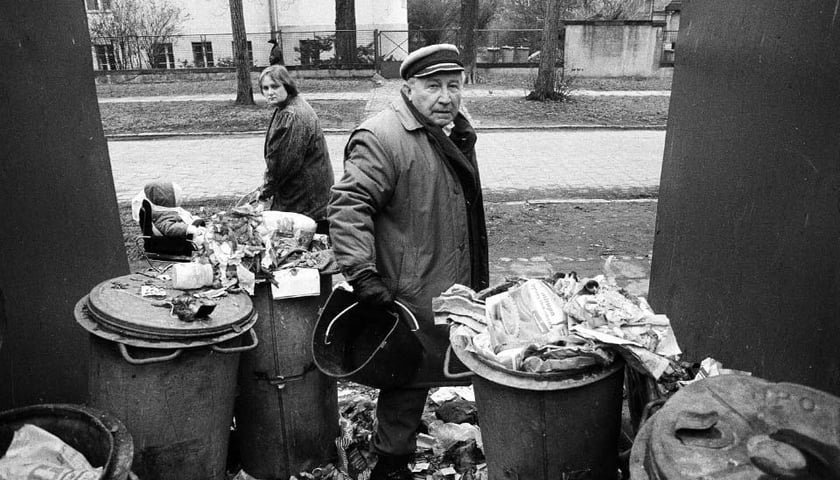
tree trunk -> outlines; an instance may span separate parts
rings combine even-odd
[[[558,35],[560,22],[558,5],[561,0],[548,0],[546,7],[546,15],[543,32],[543,41],[540,56],[540,60],[537,78],[535,84],[535,90],[526,97],[530,100],[538,100],[543,101],[549,99],[554,100],[563,97],[555,91],[556,79],[556,54],[558,43]]]
[[[478,0],[461,0],[460,25],[461,60],[464,63],[467,83],[475,83],[476,53],[476,49],[475,32],[477,27],[478,13]]]
[[[250,62],[248,58],[247,41],[244,19],[242,4],[242,0],[229,0],[232,30],[233,34],[234,59],[237,73],[237,95],[235,103],[239,105],[254,105],[253,92],[250,75]]]
[[[336,15],[335,19],[336,31],[336,40],[335,44],[337,61],[341,64],[349,64],[358,62],[356,51],[356,33],[355,4],[355,0],[336,0],[335,5]]]

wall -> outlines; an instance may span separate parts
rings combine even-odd
[[[271,16],[271,6],[274,5],[277,28],[282,32],[284,60],[287,65],[300,64],[300,40],[313,40],[317,35],[324,36],[333,35],[335,28],[335,0],[245,0],[243,4],[246,31],[250,40],[255,66],[267,66],[271,44],[266,43],[272,37]],[[176,67],[197,66],[193,51],[193,42],[207,42],[211,44],[214,66],[230,65],[233,57],[230,16],[228,0],[174,0],[189,16],[178,32],[186,37],[173,38],[173,54]],[[398,30],[402,32],[387,35],[383,42],[383,51],[397,51],[395,58],[401,59],[399,45],[407,46],[407,0],[356,0],[357,43],[361,46],[373,45],[373,30]],[[322,60],[333,57],[333,51],[322,52]],[[94,59],[94,68],[98,68]]]
[[[283,52],[287,64],[299,64],[301,55],[299,51],[301,40],[310,40],[316,38],[312,31],[322,31],[324,35],[331,35],[335,29],[335,0],[277,0],[278,16],[278,25],[284,35]],[[392,51],[395,59],[402,59],[407,48],[407,0],[390,0],[386,1],[368,0],[357,0],[355,4],[357,36],[357,44],[361,46],[372,45],[374,39],[373,30],[397,30],[383,35],[382,50],[386,57]],[[321,54],[323,60],[333,57],[334,51],[326,51]]]
[[[85,400],[87,388],[88,333],[75,322],[74,305],[98,283],[129,273],[107,147],[103,134],[90,60],[90,45],[83,2],[63,2],[0,2],[0,48],[4,53],[0,86],[2,110],[0,121],[0,180],[0,294],[6,307],[0,321],[6,323],[0,356],[0,410],[38,403],[80,403]]]
[[[180,31],[184,34],[231,34],[231,20],[228,0],[170,0],[181,6],[190,16]],[[251,33],[270,33],[269,0],[242,0],[246,32]]]
[[[565,28],[564,66],[567,75],[590,77],[648,77],[657,75],[661,53],[661,32],[664,24],[659,22],[641,21],[567,21]]]
[[[730,368],[746,370],[770,380],[802,383],[840,396],[840,356],[836,350],[840,330],[840,134],[840,23],[835,19],[837,1],[744,0],[693,0],[683,3],[664,152],[651,273],[650,301],[656,311],[669,315],[687,359],[698,361],[710,355]]]

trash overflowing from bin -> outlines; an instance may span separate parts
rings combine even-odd
[[[328,235],[315,234],[316,224],[311,218],[297,213],[274,211],[263,211],[262,207],[248,204],[215,213],[207,221],[206,234],[195,246],[190,263],[177,265],[173,269],[172,280],[183,288],[192,289],[207,287],[244,290],[253,296],[255,282],[263,280],[270,281],[279,289],[274,298],[286,298],[305,295],[317,295],[306,290],[283,294],[283,289],[293,287],[299,289],[301,285],[318,285],[318,273],[336,273],[337,269]],[[314,275],[297,276],[298,270],[313,271]]]
[[[274,283],[278,283],[277,270],[311,269],[316,272],[315,284],[317,284],[317,272],[336,273],[337,268],[328,236],[315,233],[315,221],[304,215],[289,212],[265,211],[260,206],[244,205],[213,214],[208,223],[205,241],[197,246],[192,259],[193,263],[212,265],[213,271],[212,287],[217,288],[240,287],[253,296],[256,277],[265,278]],[[288,284],[300,283],[300,278],[289,279]]]
[[[547,279],[515,279],[485,291],[475,292],[463,285],[454,285],[432,301],[437,324],[451,324],[455,335],[466,338],[466,350],[492,365],[507,371],[534,373],[571,372],[611,364],[618,353],[635,369],[657,379],[680,368],[678,362],[681,352],[667,316],[655,313],[644,298],[633,295],[617,286],[614,279],[602,274],[589,278],[579,278],[575,272],[557,274]]]

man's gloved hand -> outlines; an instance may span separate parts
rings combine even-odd
[[[368,270],[361,273],[352,280],[349,281],[360,304],[370,307],[385,309],[389,309],[393,307],[394,301],[393,297],[379,274],[372,270]]]

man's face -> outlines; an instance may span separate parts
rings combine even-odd
[[[408,96],[410,101],[421,114],[437,126],[444,126],[453,121],[459,109],[461,101],[463,84],[461,72],[442,72],[426,77],[412,77],[407,83],[409,89]]]

